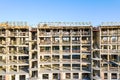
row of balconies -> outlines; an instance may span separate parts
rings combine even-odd
[[[29,36],[29,33],[27,32],[13,32],[9,34],[6,35],[9,36],[16,36],[14,37],[21,36]]]
[[[119,72],[120,70],[120,68],[118,67],[108,67],[110,68],[106,67],[101,67],[101,70],[104,71],[115,71]]]
[[[40,63],[49,64],[47,63],[53,64],[55,62],[59,62],[57,63],[62,62],[64,63],[65,62],[72,62],[70,63],[74,62],[72,63],[76,62],[81,63],[90,64],[91,63],[90,59],[59,59],[55,58],[51,59],[47,59],[43,58],[45,59],[40,59]]]
[[[101,44],[116,44],[120,43],[120,41],[115,40],[117,41],[109,41],[105,40],[107,41],[101,41]]]
[[[109,74],[109,77],[107,73],[101,74],[104,76],[100,77],[100,74],[99,73],[95,73],[93,77],[93,80],[97,80],[95,79],[100,80],[101,80],[101,77],[102,79],[103,80],[103,79],[106,80],[110,79],[113,80],[119,80],[120,79],[118,75],[116,74],[118,73],[113,73],[115,72],[111,73],[111,77]]]
[[[24,37],[22,36],[28,37],[29,35],[29,33],[27,32],[13,32],[11,33],[7,34],[9,33],[5,34],[7,33],[1,33],[0,36],[9,37],[19,37],[17,36],[21,37],[19,36]]]
[[[43,53],[44,54],[57,53],[57,54],[62,53],[81,53],[79,52],[84,53],[89,53],[91,51],[89,50],[61,50],[63,51],[57,50],[51,50],[53,51],[49,50],[40,50],[41,55]]]
[[[0,36],[6,36],[5,32],[0,32]]]
[[[40,79],[47,80],[52,80],[50,79],[55,80],[62,80],[60,79],[65,80],[82,80],[80,79],[85,80],[90,80],[90,73],[84,73],[80,74],[83,76],[78,76],[80,75],[79,72],[69,73],[71,72],[64,73],[59,72],[55,73],[52,73],[52,75],[49,75],[49,73],[45,73],[41,74],[42,78]],[[34,79],[38,76],[36,75],[38,74],[34,75]],[[63,74],[64,76],[65,77],[62,76]]]
[[[0,54],[8,54],[9,55],[15,54],[16,56],[21,54],[25,54],[25,55],[23,55],[23,56],[28,55],[29,53],[28,51],[21,50],[21,51],[15,51],[15,50],[12,50],[12,51],[6,52],[6,51],[3,52],[3,51],[0,51]],[[21,56],[22,56],[22,55]]]
[[[120,35],[120,34],[116,29],[116,31],[106,32],[108,31],[103,31],[102,30],[101,35]]]
[[[85,71],[89,71],[90,73],[90,65],[81,65],[80,67],[80,64],[62,64],[62,66],[61,66],[58,64],[53,64],[51,65],[40,65],[40,71],[44,71],[48,70],[52,71],[53,70],[67,70],[71,71],[74,70],[72,71],[76,70],[79,71],[77,70],[82,71],[80,70]]]
[[[3,72],[3,74],[7,72],[7,73],[11,73],[12,71],[13,75],[15,71],[16,73],[19,72],[25,72],[26,73],[27,72],[28,74],[28,68],[30,67],[26,66],[22,66],[24,65],[20,66],[14,65],[7,66],[3,65],[5,66],[0,66],[0,73],[2,74]]]
[[[69,41],[62,41],[62,43],[59,42],[61,41],[53,41],[47,40],[49,41],[40,41],[40,45],[44,45],[53,44],[90,44],[90,41],[71,41],[73,42]]]
[[[0,45],[2,46],[7,45],[28,45],[28,41],[21,41],[19,42],[15,40],[14,41],[12,40],[9,42],[8,42],[4,40],[5,41],[1,40],[3,41],[0,41]]]
[[[104,73],[104,79],[106,80],[110,79],[115,80],[119,80],[120,78],[119,77],[120,75],[117,75],[117,73],[111,73],[111,77],[107,74],[109,73]]]
[[[72,49],[71,48],[71,46],[52,46],[53,47],[49,46],[40,46],[40,51],[41,51],[45,50],[44,51],[53,49],[51,50],[59,50],[60,48],[61,47],[62,47],[62,50],[68,51],[66,50],[73,50],[73,51],[77,50],[75,51],[80,50],[80,46],[72,46]],[[81,50],[84,51],[88,50],[89,51],[91,49],[90,46],[81,46]]]
[[[120,50],[114,50],[102,49],[101,52],[102,53],[110,54],[119,53],[120,51]]]
[[[20,65],[18,66],[25,65],[29,65],[28,60],[0,60],[0,64],[1,66],[8,65]]]
[[[40,52],[40,54],[43,54],[41,55],[46,54],[52,54],[50,53],[54,54],[67,53],[71,53],[71,52],[72,51],[72,53],[85,53],[83,54],[90,55],[91,53],[91,51],[89,50],[65,50],[60,51],[59,49],[55,50],[54,49],[52,50],[48,49],[50,50],[41,49]]]
[[[66,36],[73,35],[73,36],[78,35],[90,35],[90,32],[86,32],[88,31],[84,32],[80,33],[82,32],[52,32],[54,33],[50,32],[41,32],[40,31],[39,36],[57,36],[62,35]]]

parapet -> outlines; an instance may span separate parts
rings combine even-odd
[[[29,29],[29,25],[28,27],[27,22],[1,22],[0,24],[0,28],[7,29]]]

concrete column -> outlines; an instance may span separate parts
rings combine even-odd
[[[100,76],[101,74],[101,79],[104,80],[104,72],[101,72]]]
[[[10,65],[6,66],[6,72],[9,72],[10,70]]]
[[[120,76],[119,77],[119,73],[117,73],[117,80],[119,80]]]
[[[15,76],[15,80],[19,80],[19,75],[17,73]]]
[[[29,45],[29,69],[31,68],[32,64],[32,61],[30,61],[31,59],[31,32],[29,32],[29,42],[30,40]],[[30,70],[29,73],[29,77],[33,76],[32,75],[32,71]],[[30,30],[29,29],[29,31],[30,31]]]
[[[65,73],[60,73],[60,80],[66,79],[65,78]]]
[[[19,66],[17,64],[17,72],[19,72]]]
[[[82,80],[82,75],[83,74],[79,73],[79,79]]]
[[[49,80],[53,80],[52,77],[52,73],[49,73]]]
[[[38,73],[40,74],[38,76],[40,80],[42,80],[42,73]]]
[[[29,74],[26,74],[25,77],[26,80],[29,80],[30,77]]]
[[[111,73],[108,73],[108,80],[111,80]]]
[[[73,73],[71,73],[71,80],[73,79]]]
[[[5,75],[5,80],[12,80],[11,77],[11,75]]]
[[[62,35],[60,33],[59,38],[59,44],[60,42],[59,47],[59,53],[60,55],[59,54],[60,60],[60,62],[62,62],[62,54],[63,56],[62,51]],[[62,69],[63,65],[62,67],[63,63],[61,63],[60,64],[60,70],[62,70]],[[59,32],[62,33],[61,29]],[[59,75],[61,76],[62,74]],[[60,77],[60,78],[61,78],[61,77]]]

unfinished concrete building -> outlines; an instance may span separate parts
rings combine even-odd
[[[26,80],[26,78],[29,78],[29,70],[28,72],[29,66],[29,41],[28,43],[29,37],[29,28],[26,23],[20,23],[20,25],[15,23],[11,23],[5,22],[7,23],[1,23],[0,26],[0,80]]]
[[[36,70],[36,73],[38,73],[38,77],[41,79],[55,80],[75,80],[86,79],[90,80],[91,72],[91,57],[92,39],[92,26],[88,24],[89,25],[85,24],[86,25],[82,26],[78,23],[47,23],[43,24],[41,23],[38,27],[38,34],[37,38],[38,48],[38,61],[36,62],[38,67],[38,70]]]
[[[0,80],[119,80],[120,78],[120,47],[119,43],[120,39],[120,25],[107,24],[104,24],[98,27],[92,27],[90,23],[82,23],[78,22],[70,23],[59,22],[39,23],[37,27],[35,28],[29,26],[25,23],[22,22],[14,23],[5,22],[7,23],[1,23],[0,26]]]
[[[109,23],[105,24],[105,23],[99,27],[100,29],[100,55],[101,61],[99,61],[100,63],[101,69],[100,73],[101,71],[101,76],[102,80],[120,80],[120,25],[117,25],[113,23]]]

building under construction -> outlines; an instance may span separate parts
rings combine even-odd
[[[0,23],[0,80],[119,80],[120,78],[120,24],[118,23],[103,23],[99,26],[98,27],[94,27],[88,22],[89,23],[81,22],[57,22],[39,23],[37,27],[32,27],[27,25],[27,23],[19,22],[3,22],[5,23]]]

